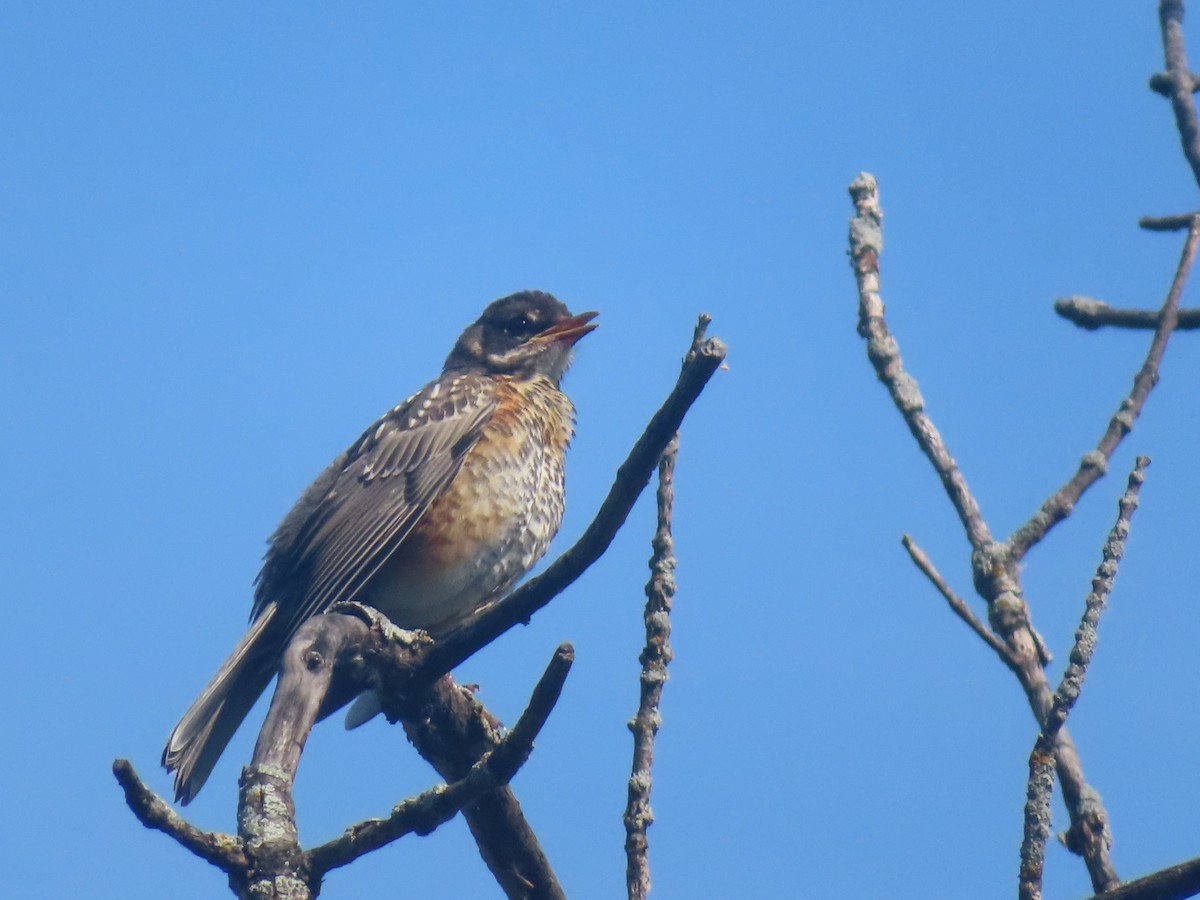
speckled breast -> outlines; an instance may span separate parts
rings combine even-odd
[[[497,379],[497,406],[449,487],[433,502],[402,547],[370,583],[363,600],[384,612],[397,625],[435,630],[495,600],[519,580],[545,552],[560,525],[564,507],[564,455],[573,433],[574,408],[567,397],[548,380],[540,376],[524,382],[502,377]]]

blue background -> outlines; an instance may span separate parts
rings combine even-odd
[[[679,592],[654,786],[651,861],[656,897],[1012,897],[1033,719],[1013,678],[945,607],[899,546],[910,532],[961,594],[971,596],[966,543],[948,502],[866,362],[845,246],[848,182],[863,168],[879,176],[886,215],[882,289],[904,358],[998,536],[1021,524],[1094,445],[1146,352],[1148,333],[1079,331],[1050,312],[1055,296],[1080,292],[1128,306],[1159,306],[1177,261],[1182,237],[1139,232],[1138,216],[1190,211],[1197,195],[1166,103],[1144,86],[1163,59],[1153,3],[886,3],[853,4],[313,4],[6,3],[0,10],[0,375],[5,386],[0,577],[9,620],[0,763],[6,882],[13,897],[220,897],[224,877],[132,819],[108,768],[126,755],[157,791],[170,790],[157,758],[168,730],[242,631],[265,538],[308,481],[376,416],[433,376],[456,335],[493,297],[531,286],[603,313],[566,382],[579,410],[560,551],[585,527],[630,444],[673,383],[697,313],[707,311],[732,352],[683,429],[676,518]],[[1192,334],[1177,335],[1144,418],[1075,515],[1029,555],[1024,573],[1034,619],[1062,666],[1134,453],[1154,457],[1088,685],[1069,727],[1114,823],[1116,866],[1127,879],[1195,855],[1197,614],[1194,580],[1200,351]],[[514,787],[571,897],[608,898],[623,894],[622,822],[653,506],[647,493],[608,555],[554,605],[459,669],[495,713],[512,722],[557,643],[572,640],[579,656],[560,705]],[[310,846],[436,782],[397,730],[378,722],[348,735],[332,722],[313,733],[297,785],[302,840]],[[407,839],[329,877],[324,895],[499,896],[460,820],[425,839]],[[186,815],[202,828],[233,831],[237,774],[254,742],[246,727]],[[1050,846],[1047,897],[1091,894],[1081,862]]]

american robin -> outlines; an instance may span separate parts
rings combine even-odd
[[[542,556],[561,523],[564,503],[564,453],[573,434],[574,408],[559,386],[577,341],[595,328],[593,311],[574,316],[552,295],[528,290],[497,300],[458,339],[439,377],[375,422],[313,482],[272,535],[256,585],[250,627],[171,733],[161,759],[166,770],[175,772],[175,797],[185,805],[198,793],[233,734],[274,675],[288,641],[302,623],[340,601],[355,600],[376,607],[399,626],[437,633],[499,598]]]

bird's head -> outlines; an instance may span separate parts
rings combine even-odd
[[[572,315],[564,304],[548,293],[537,291],[523,291],[495,301],[486,308],[480,318],[463,332],[445,363],[445,370],[472,371],[528,378],[541,374],[558,385],[570,363],[574,344],[598,326],[590,321],[598,315],[595,311]]]

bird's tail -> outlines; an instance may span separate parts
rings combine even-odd
[[[232,652],[171,732],[162,755],[162,765],[169,771],[175,771],[175,799],[186,806],[201,789],[228,743],[275,673],[278,653],[264,652],[263,640],[274,617],[276,607],[272,604],[267,606],[251,625]]]

